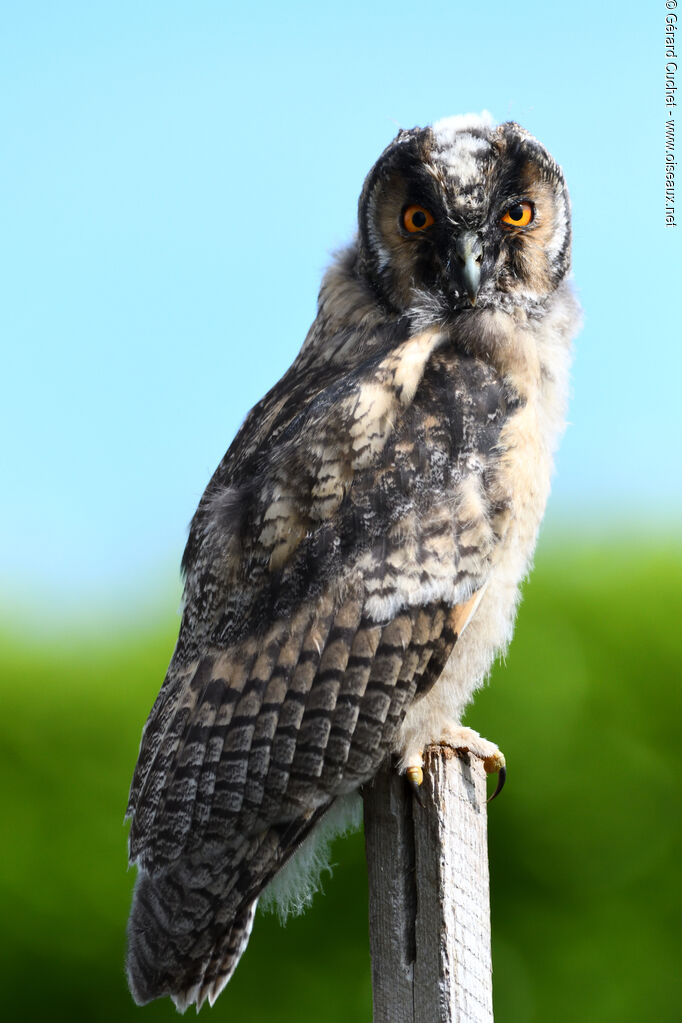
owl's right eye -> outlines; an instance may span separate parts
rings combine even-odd
[[[402,222],[405,229],[411,233],[415,233],[423,231],[430,227],[434,222],[434,217],[425,207],[415,204],[408,207],[404,212],[402,218]]]

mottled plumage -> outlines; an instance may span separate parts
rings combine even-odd
[[[563,426],[570,346],[578,311],[566,281],[570,260],[569,203],[561,171],[539,143],[517,126],[470,116],[399,134],[369,174],[360,197],[358,239],[337,257],[322,283],[317,317],[292,368],[250,413],[206,490],[192,523],[184,558],[185,600],[180,634],[168,674],[145,728],[130,795],[130,858],[140,867],[129,929],[128,976],[136,1001],[171,995],[179,1007],[217,997],[246,946],[258,897],[338,797],[355,792],[393,752],[404,767],[420,763],[423,746],[443,738],[489,759],[497,748],[458,724],[464,707],[511,636],[520,582],[527,572],[549,488],[553,451]]]

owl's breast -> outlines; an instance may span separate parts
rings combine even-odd
[[[543,435],[542,410],[534,396],[529,394],[522,403],[508,414],[500,434],[496,452],[491,452],[487,461],[487,517],[479,519],[478,532],[487,527],[498,538],[488,562],[487,574],[479,590],[475,608],[467,622],[440,677],[428,694],[410,706],[396,748],[402,755],[406,749],[423,748],[459,721],[475,690],[482,684],[496,657],[505,650],[511,639],[522,580],[528,572],[549,490],[551,471],[551,449]],[[457,538],[468,552],[471,548],[471,526],[468,518],[466,531]],[[459,561],[460,571],[466,556]]]
[[[568,350],[564,344],[556,344],[550,330],[545,329],[537,332],[518,331],[514,338],[515,361],[507,365],[505,376],[507,385],[519,395],[519,404],[510,410],[500,434],[498,446],[499,456],[495,463],[492,490],[501,502],[506,502],[509,509],[509,526],[501,547],[501,554],[516,562],[519,580],[524,576],[535,545],[539,528],[549,496],[554,465],[554,454],[565,425],[566,400],[568,388]]]
[[[500,455],[495,467],[493,489],[507,506],[509,517],[508,528],[502,542],[501,554],[506,555],[513,550],[525,564],[532,552],[549,494],[552,468],[552,457],[542,430],[541,418],[536,400],[529,400],[510,416],[500,435]]]

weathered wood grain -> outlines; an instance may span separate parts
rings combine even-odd
[[[427,750],[420,805],[393,767],[387,763],[364,793],[366,846],[370,895],[370,944],[372,959],[374,1023],[489,1023],[493,1020],[490,936],[489,881],[487,847],[486,778],[482,763],[474,757],[460,756],[446,746]]]

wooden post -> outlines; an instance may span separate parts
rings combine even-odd
[[[421,806],[390,762],[364,790],[364,817],[370,900],[370,943],[372,970],[374,1023],[489,1023],[493,1020],[488,858],[487,854],[486,775],[479,759],[459,754],[447,747],[433,747],[426,752]]]

